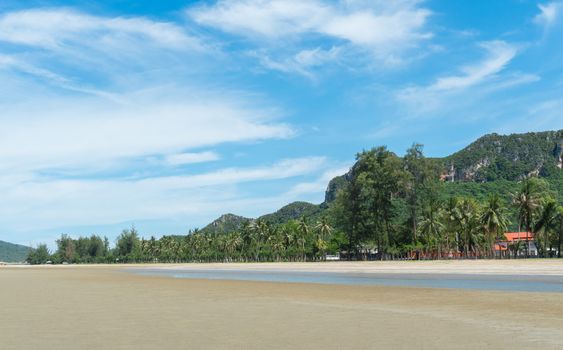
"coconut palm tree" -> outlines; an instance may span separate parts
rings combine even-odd
[[[326,239],[330,234],[332,230],[332,228],[328,222],[328,219],[324,216],[318,220],[316,225],[315,228],[317,229],[321,236],[321,238]]]
[[[513,197],[513,202],[518,211],[519,226],[525,228],[527,232],[532,233],[533,223],[533,219],[536,213],[542,204],[542,200],[535,181],[534,179],[525,179],[522,183],[520,190]],[[526,246],[526,257],[528,257],[528,243]]]
[[[445,229],[445,225],[442,222],[441,217],[441,211],[437,204],[434,203],[429,205],[423,209],[422,215],[419,220],[419,231],[425,239],[429,249],[434,245],[436,249],[438,254],[438,258],[442,257],[441,256],[442,240],[442,235]]]
[[[470,252],[476,254],[479,250],[479,243],[480,239],[479,232],[479,225],[478,221],[480,210],[478,203],[473,198],[464,198],[459,202],[460,224],[464,250],[464,254],[467,258]]]
[[[456,197],[450,197],[444,206],[443,211],[443,216],[446,229],[447,236],[451,237],[452,241],[455,242],[455,246],[456,252],[462,251],[461,240],[462,222],[463,216],[460,209],[460,204],[461,200]]]
[[[488,243],[489,253],[490,257],[494,257],[494,247],[495,241],[499,236],[505,232],[509,224],[509,221],[505,212],[505,209],[497,193],[489,196],[482,213],[480,217],[480,223],[484,230],[486,239]]]
[[[302,260],[303,261],[305,261],[306,257],[305,250],[305,244],[309,235],[310,231],[309,226],[305,218],[306,217],[301,217],[301,218],[298,223],[298,228],[300,235],[298,238],[298,240],[301,246]]]
[[[542,208],[537,221],[534,227],[534,231],[537,233],[542,233],[543,249],[543,254],[544,258],[548,258],[548,251],[549,233],[557,231],[559,224],[559,217],[558,206],[554,200],[549,200]]]
[[[326,241],[332,230],[332,228],[328,222],[327,218],[324,216],[317,221],[317,225],[315,227],[318,233],[315,245],[320,255],[323,260],[325,259],[325,253],[328,248],[328,245]]]

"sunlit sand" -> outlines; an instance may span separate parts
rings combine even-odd
[[[126,349],[224,349],[228,348],[255,349],[319,348],[328,349],[357,348],[432,349],[441,348],[464,349],[518,349],[563,347],[563,293],[537,293],[359,286],[196,280],[141,276],[125,272],[123,266],[78,266],[0,267],[0,330],[1,349],[87,349],[91,348]],[[186,268],[215,268],[279,269],[283,268],[354,271],[376,270],[403,271],[404,269],[437,272],[445,270],[498,273],[510,270],[561,273],[562,264],[554,261],[474,261],[468,262],[432,262],[292,264],[182,265]]]

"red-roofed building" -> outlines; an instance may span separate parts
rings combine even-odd
[[[495,243],[495,250],[498,255],[507,255],[509,250],[511,250],[515,256],[537,256],[538,252],[537,247],[535,243],[535,238],[534,233],[530,232],[508,232],[504,234],[506,240],[500,240]]]
[[[534,239],[534,234],[531,232],[508,232],[504,234],[507,240],[507,241],[511,242],[520,241],[533,241]]]

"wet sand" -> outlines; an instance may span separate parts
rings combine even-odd
[[[403,274],[456,274],[479,275],[536,275],[563,276],[563,259],[537,259],[517,260],[506,259],[502,260],[452,260],[430,261],[386,261],[352,262],[341,261],[337,262],[301,263],[237,263],[223,264],[219,263],[209,264],[185,264],[137,265],[142,268],[149,266],[161,269],[173,269],[208,270],[212,269],[225,270],[270,271],[287,271],[346,273]]]
[[[2,266],[0,272],[0,349],[282,349],[295,348],[328,349],[357,348],[430,349],[443,348],[460,349],[489,348],[500,349],[563,348],[563,293],[529,293],[388,287],[199,280],[141,276],[123,272],[123,266],[72,266],[12,267]],[[518,262],[520,269],[552,271],[562,264],[552,261],[555,267],[532,261]],[[359,263],[315,264],[329,267],[320,268],[345,269],[376,265]],[[480,262],[480,269],[499,269],[497,262]],[[247,268],[276,268],[279,264],[243,265]],[[407,265],[409,270],[418,267],[430,270],[431,263]],[[403,263],[384,263],[395,271]],[[317,268],[312,265],[294,264],[296,268]],[[432,264],[439,270],[445,265],[440,262]],[[207,269],[214,265],[198,265]]]

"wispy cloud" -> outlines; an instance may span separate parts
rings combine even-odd
[[[342,51],[342,49],[338,47],[332,47],[330,50],[326,50],[319,48],[303,50],[294,55],[295,56],[288,57],[281,61],[272,59],[267,53],[261,52],[253,52],[252,55],[258,58],[261,64],[268,69],[275,70],[286,73],[295,73],[300,74],[315,81],[316,77],[313,70],[329,62],[337,61]]]
[[[487,52],[486,57],[476,64],[465,66],[460,69],[463,74],[449,76],[439,77],[436,82],[424,88],[429,91],[449,91],[467,88],[482,83],[504,69],[509,62],[517,55],[517,48],[503,41],[482,42],[479,46]]]
[[[60,226],[106,224],[130,220],[163,218],[181,215],[187,228],[190,214],[203,212],[211,217],[236,198],[239,184],[256,181],[273,181],[311,173],[324,166],[321,158],[280,160],[272,159],[270,165],[226,168],[217,163],[212,165],[215,171],[171,176],[189,168],[182,165],[218,161],[221,157],[215,152],[198,150],[228,143],[253,143],[295,137],[295,128],[281,120],[286,114],[282,106],[278,106],[262,94],[253,93],[201,76],[198,70],[216,58],[210,44],[189,34],[185,23],[164,22],[143,17],[91,15],[74,9],[49,8],[0,13],[0,127],[0,191],[3,199],[0,205],[0,231],[15,231],[37,229],[55,229]]]
[[[3,200],[0,204],[0,213],[3,217],[1,226],[16,230],[37,228],[50,229],[58,227],[63,219],[65,225],[84,225],[99,224],[103,225],[128,220],[150,220],[179,215],[184,216],[202,212],[208,215],[218,215],[217,211],[241,199],[241,194],[237,192],[236,185],[247,182],[262,182],[297,177],[317,172],[325,167],[326,159],[322,157],[307,157],[281,160],[270,165],[266,165],[243,168],[225,168],[210,172],[190,175],[153,177],[139,180],[120,179],[52,179],[5,177],[0,178],[0,189],[3,194]],[[34,217],[34,222],[27,221],[28,217]],[[227,210],[233,210],[238,207],[234,206]]]
[[[206,152],[190,153],[185,153],[173,154],[167,155],[164,159],[165,163],[176,166],[178,165],[182,165],[198,163],[214,161],[219,160],[220,156],[216,153],[211,151],[204,151]]]
[[[506,42],[497,40],[479,43],[479,47],[485,52],[485,57],[475,63],[459,67],[460,74],[440,76],[432,83],[425,86],[412,86],[399,90],[396,95],[397,101],[409,107],[412,115],[421,115],[442,108],[456,97],[470,95],[474,88],[479,88],[478,93],[490,93],[494,90],[504,89],[527,83],[538,81],[539,77],[532,74],[513,73],[501,75],[518,53],[518,48]]]
[[[270,1],[256,0],[230,1],[220,0],[212,5],[201,5],[187,9],[188,16],[199,24],[216,28],[225,32],[247,38],[273,50],[287,49],[281,42],[289,41],[295,44],[299,43],[301,53],[283,52],[288,58],[274,63],[267,59],[262,60],[266,67],[295,72],[302,74],[311,61],[302,55],[309,55],[318,65],[320,61],[328,62],[334,55],[326,55],[313,44],[319,37],[332,41],[333,47],[347,47],[347,50],[361,50],[364,54],[383,62],[393,64],[400,61],[403,53],[432,37],[432,33],[425,27],[432,12],[420,6],[420,1],[401,1],[397,2],[379,1],[326,1],[316,0],[304,2],[297,0],[278,0]],[[282,54],[276,50],[277,55]]]
[[[554,2],[550,2],[545,4],[539,4],[538,7],[541,12],[534,17],[534,23],[544,26],[547,30],[551,27],[556,24],[563,14],[563,2],[559,1]]]
[[[183,28],[175,24],[150,20],[142,17],[103,17],[86,14],[74,10],[57,8],[59,9],[35,9],[12,12],[0,16],[0,41],[23,45],[38,47],[51,50],[61,50],[70,45],[78,45],[87,46],[102,51],[108,51],[126,40],[133,46],[138,43],[145,45],[149,42],[162,47],[184,50],[198,48],[202,46],[198,39],[187,34]]]
[[[404,1],[391,4],[383,1],[361,2],[341,1],[337,2],[319,1],[276,0],[272,1],[254,0],[245,0],[236,2],[220,0],[214,6],[202,6],[189,9],[188,14],[199,23],[219,28],[225,31],[247,36],[259,36],[274,38],[318,34],[344,40],[354,44],[379,50],[388,45],[397,48],[410,42],[428,38],[431,34],[423,29],[430,14],[429,10],[418,7],[418,1]]]
[[[161,74],[171,70],[163,67],[184,66],[176,62],[180,55],[194,62],[194,56],[214,51],[198,37],[188,34],[186,27],[173,23],[157,21],[142,17],[97,16],[66,8],[42,8],[0,13],[0,44],[6,47],[0,59],[0,68],[33,76],[43,83],[59,88],[88,95],[94,95],[116,100],[116,96],[107,90],[122,88],[124,83],[128,84],[128,90],[135,82],[129,79],[143,71],[145,75],[158,68]]]
[[[53,101],[35,100],[32,106],[23,105],[4,105],[4,114],[0,116],[3,126],[0,132],[0,153],[1,167],[12,167],[18,164],[29,169],[83,167],[89,164],[104,164],[130,158],[157,155],[173,155],[188,149],[216,145],[222,143],[292,137],[293,129],[282,123],[269,122],[271,112],[243,106],[219,97],[195,100],[187,99],[181,102],[171,95],[175,93],[167,89],[160,93],[169,94],[168,99],[156,93],[120,97],[128,102],[124,105],[113,104],[93,99],[75,101],[60,97]]]

